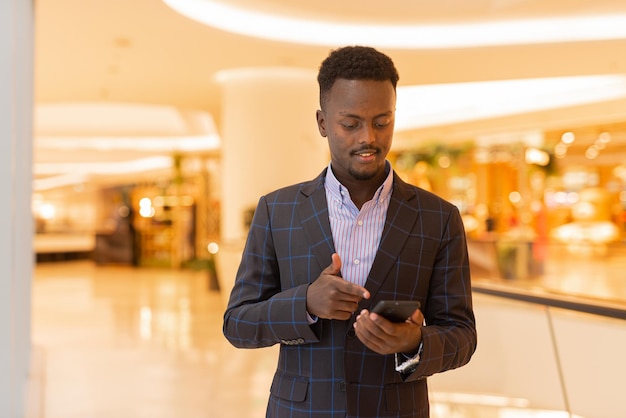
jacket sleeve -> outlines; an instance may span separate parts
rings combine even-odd
[[[224,317],[223,332],[230,343],[239,348],[254,348],[270,346],[279,343],[292,345],[310,343],[319,341],[310,324],[306,309],[306,294],[309,282],[283,288],[281,284],[281,274],[285,274],[280,269],[273,237],[272,222],[270,215],[271,211],[266,198],[262,197],[259,201],[253,218],[247,240]]]
[[[426,324],[422,329],[423,340],[423,349],[416,370],[405,380],[417,380],[444,371],[460,367],[468,363],[476,348],[477,338],[471,295],[470,273],[466,237],[461,217],[457,208],[453,207],[449,214],[432,273],[429,289],[428,302],[424,312]]]

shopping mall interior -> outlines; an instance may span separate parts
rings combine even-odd
[[[460,209],[467,236],[479,346],[469,365],[428,378],[433,418],[613,418],[626,416],[621,383],[626,372],[626,191],[626,2],[619,0],[448,0],[433,2],[402,0],[383,5],[368,1],[135,0],[131,1],[0,0],[0,97],[0,193],[8,198],[0,208],[0,307],[0,416],[27,418],[138,418],[263,417],[277,358],[277,349],[235,350],[222,335],[222,317],[258,197],[278,187],[312,178],[328,164],[327,146],[314,123],[318,102],[316,70],[331,48],[356,44],[373,45],[391,56],[399,71],[394,143],[388,158],[401,178],[444,197]]]

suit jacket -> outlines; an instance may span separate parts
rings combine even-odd
[[[223,332],[235,347],[252,348],[281,344],[277,369],[271,386],[267,417],[429,417],[429,409],[426,376],[467,364],[475,349],[477,341],[471,294],[469,265],[464,228],[457,208],[433,194],[404,182],[394,173],[393,190],[379,247],[365,286],[371,292],[371,299],[362,301],[357,311],[371,309],[381,299],[420,300],[426,322],[423,332],[423,349],[417,370],[408,376],[394,371],[394,355],[380,355],[366,348],[355,335],[352,327],[356,314],[347,321],[321,319],[309,325],[306,308],[306,289],[331,262],[334,246],[330,225],[324,185],[326,169],[316,179],[275,191],[261,198],[256,209],[225,315]]]

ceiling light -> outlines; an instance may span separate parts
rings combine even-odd
[[[162,0],[170,7],[184,16],[222,30],[248,36],[277,41],[326,46],[361,44],[384,48],[455,48],[485,46],[618,39],[626,39],[626,15],[612,15],[535,19],[456,24],[375,25],[369,24],[339,23],[264,13],[251,7],[245,8],[214,0]]]
[[[57,175],[45,178],[37,179],[33,179],[33,191],[39,191],[47,190],[78,184],[83,183],[87,180],[87,176],[82,173],[68,173],[66,174]]]
[[[397,87],[397,109],[395,125],[397,131],[407,130],[497,117],[573,106],[626,98],[626,76],[605,75],[599,76],[561,77],[513,80]],[[564,134],[563,143],[568,140]]]
[[[34,173],[42,176],[46,175],[67,174],[71,173],[75,176],[85,175],[106,175],[138,173],[155,170],[160,170],[172,167],[172,158],[168,156],[154,156],[127,161],[105,162],[83,162],[61,163],[34,163]],[[38,180],[43,184],[45,179]]]
[[[216,135],[205,135],[201,136],[146,137],[114,136],[110,137],[98,136],[74,137],[73,136],[53,137],[40,136],[34,139],[38,150],[65,150],[70,151],[85,150],[108,151],[132,151],[155,152],[168,152],[172,153],[181,152],[189,152],[210,151],[219,149],[221,142],[220,137]]]

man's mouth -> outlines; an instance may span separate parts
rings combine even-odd
[[[377,150],[362,150],[354,153],[356,155],[362,157],[366,157],[364,158],[370,157],[376,154],[377,154]]]

